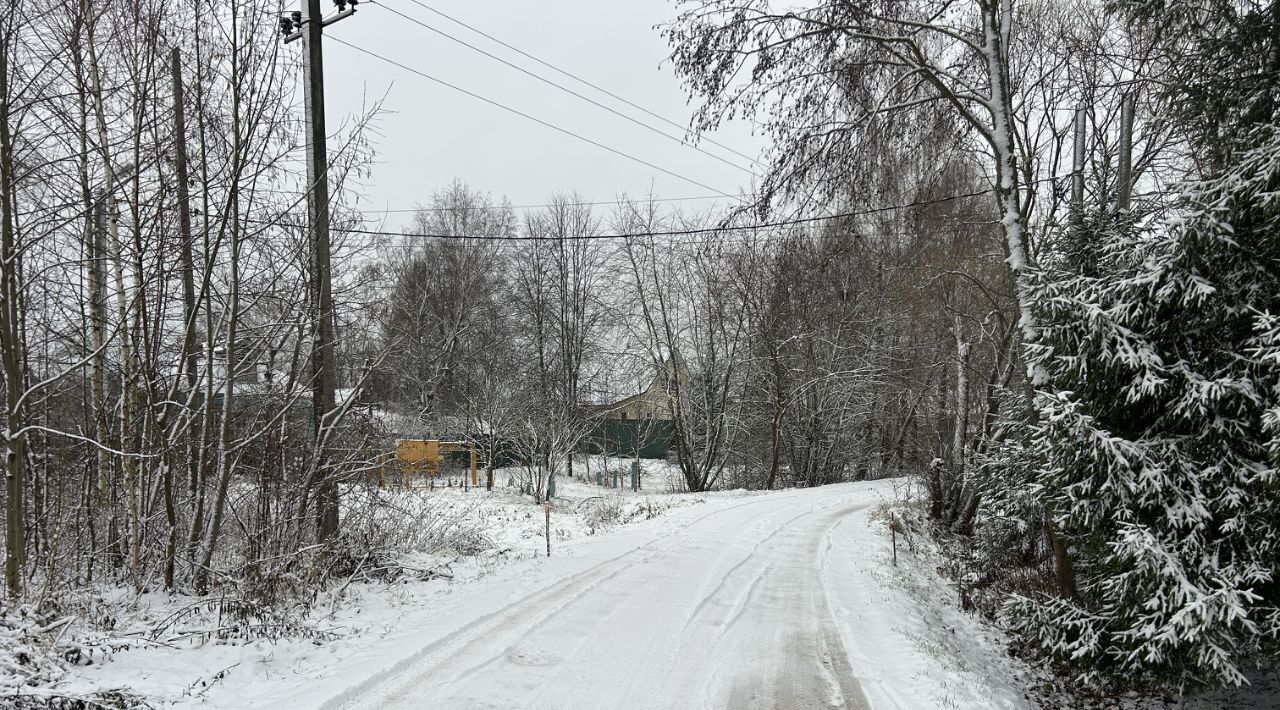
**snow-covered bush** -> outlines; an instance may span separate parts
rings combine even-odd
[[[579,503],[579,511],[590,535],[619,525],[641,520],[649,520],[661,516],[673,506],[670,501],[652,498],[647,496],[643,498],[630,498],[615,494],[589,498]]]
[[[99,637],[78,637],[67,630],[76,622],[75,617],[43,614],[28,605],[13,606],[0,603],[0,706],[20,710],[40,708],[72,709],[89,708],[144,708],[149,707],[142,699],[127,691],[117,690],[81,695],[56,690],[51,686],[63,677],[70,666],[85,666],[107,661],[115,651],[130,646],[128,641]]]
[[[623,514],[623,502],[621,497],[616,495],[605,495],[584,500],[580,507],[584,523],[587,527],[589,534],[594,534],[600,531],[606,530],[622,522]]]
[[[1191,188],[1178,221],[1141,227],[1119,221],[1097,240],[1096,273],[1047,273],[1039,285],[1041,338],[1031,355],[1047,377],[1036,396],[1040,419],[1029,447],[1042,460],[1030,490],[1043,493],[1058,527],[1070,543],[1078,586],[1076,598],[1017,598],[1009,605],[1017,630],[1047,652],[1069,663],[1074,674],[1088,682],[1124,677],[1128,684],[1182,687],[1243,683],[1242,669],[1274,651],[1280,599],[1280,481],[1277,477],[1277,417],[1280,389],[1275,316],[1280,305],[1280,133],[1264,128],[1229,172]]]
[[[485,528],[476,515],[480,502],[422,488],[378,488],[353,486],[344,497],[344,529],[335,547],[334,562],[329,571],[331,576],[349,576],[359,569],[395,567],[398,558],[408,553],[423,553],[446,556],[469,556],[494,547]]]

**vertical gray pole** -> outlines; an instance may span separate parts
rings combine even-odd
[[[1117,178],[1117,195],[1116,208],[1118,213],[1124,213],[1129,211],[1132,186],[1132,137],[1135,108],[1135,94],[1131,92],[1125,95],[1122,101],[1119,152],[1119,162]]]
[[[1084,208],[1084,172],[1086,155],[1085,142],[1086,114],[1085,109],[1082,105],[1076,109],[1074,124],[1072,183],[1071,210],[1072,223],[1078,226],[1083,222]]]
[[[327,469],[327,457],[323,440],[328,414],[335,409],[334,320],[330,265],[329,198],[327,171],[328,167],[324,102],[322,39],[323,26],[320,0],[304,0],[302,36],[304,60],[304,100],[307,134],[308,219],[312,234],[313,259],[311,284],[314,314],[311,368],[313,395],[312,428],[316,443],[317,466],[320,472],[317,496],[317,529],[320,540],[327,540],[336,535],[338,527],[338,489],[333,473]]]

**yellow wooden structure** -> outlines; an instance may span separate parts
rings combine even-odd
[[[412,439],[403,439],[396,442],[395,463],[403,478],[406,486],[411,486],[415,475],[430,476],[437,476],[441,474],[444,456],[450,453],[461,452],[470,452],[470,474],[472,487],[478,485],[478,458],[474,442]]]

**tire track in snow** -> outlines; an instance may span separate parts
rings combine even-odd
[[[775,568],[775,564],[769,564],[751,583],[730,615],[720,628],[718,636],[723,636],[731,630],[743,616],[750,605],[757,589],[764,580]]]
[[[862,503],[843,510],[826,528],[822,536],[818,563],[819,583],[821,594],[823,626],[819,641],[822,648],[826,667],[836,688],[845,699],[846,707],[868,709],[870,705],[853,671],[848,652],[843,643],[830,599],[830,585],[828,581],[829,563],[834,548],[831,539],[833,532],[852,515],[870,507],[872,503]],[[850,697],[857,697],[859,705],[848,705]]]
[[[715,702],[724,695],[711,686],[704,694],[703,706],[741,709],[766,708],[811,708],[824,707],[866,710],[869,706],[840,643],[821,580],[833,530],[851,514],[865,508],[868,504],[850,505],[847,499],[814,510],[812,520],[794,530],[792,535],[767,550],[774,560],[768,584],[773,595],[757,604],[752,615],[745,608],[740,616],[757,633],[772,633],[778,651],[745,671],[736,667],[728,685],[727,702]],[[744,657],[743,649],[760,644],[748,628],[714,649],[729,657]],[[718,673],[714,685],[722,684]]]
[[[707,707],[754,707],[787,708],[834,707],[865,710],[861,692],[833,626],[823,576],[831,553],[831,531],[847,514],[866,507],[863,491],[841,487],[759,496],[676,521],[654,537],[579,571],[543,582],[544,586],[456,628],[384,672],[331,700],[325,708],[439,707],[456,708],[666,708]],[[713,624],[714,599],[728,599],[723,620]],[[726,671],[740,671],[733,684],[722,683]],[[744,661],[755,675],[741,675]],[[763,515],[752,514],[762,506],[770,506]],[[732,544],[746,536],[752,544]]]
[[[382,706],[381,699],[396,695],[412,678],[404,675],[420,676],[442,664],[436,657],[454,650],[453,656],[481,642],[489,644],[488,634],[494,626],[499,628],[521,620],[520,608],[527,610],[554,601],[564,592],[575,585],[590,585],[591,590],[636,563],[629,559],[646,552],[662,552],[654,549],[661,542],[677,543],[691,528],[742,508],[801,497],[803,493],[777,496],[763,495],[732,505],[716,508],[672,528],[669,532],[627,551],[598,563],[576,574],[565,577],[533,593],[532,598],[516,600],[454,630],[386,670],[345,691],[322,706],[322,710],[353,710],[364,707],[374,708]],[[580,592],[567,602],[558,606],[548,618],[583,597]]]
[[[705,595],[693,612],[685,621],[682,630],[686,629],[704,613],[706,608],[716,596],[724,590],[735,573],[754,559],[763,544],[772,540],[786,527],[802,517],[812,514],[812,511],[804,511],[788,520],[774,529],[764,537],[758,540],[740,561],[720,576],[719,582],[709,594]],[[756,582],[760,581],[757,576]]]

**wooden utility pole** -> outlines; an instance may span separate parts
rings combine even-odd
[[[1125,95],[1122,101],[1119,149],[1119,163],[1117,175],[1117,195],[1116,206],[1117,212],[1122,214],[1129,212],[1132,186],[1132,138],[1136,100],[1134,93],[1130,92]]]
[[[280,20],[286,43],[301,38],[303,47],[304,105],[307,135],[307,172],[308,220],[312,238],[312,260],[311,289],[313,314],[311,368],[313,400],[311,422],[317,460],[318,481],[317,498],[317,530],[320,541],[329,540],[336,535],[339,523],[337,479],[327,465],[326,444],[329,419],[336,407],[335,397],[336,377],[334,337],[334,309],[331,283],[327,139],[325,117],[322,42],[324,26],[355,14],[355,2],[338,1],[339,14],[326,20],[322,17],[320,0],[303,0],[303,13]]]

